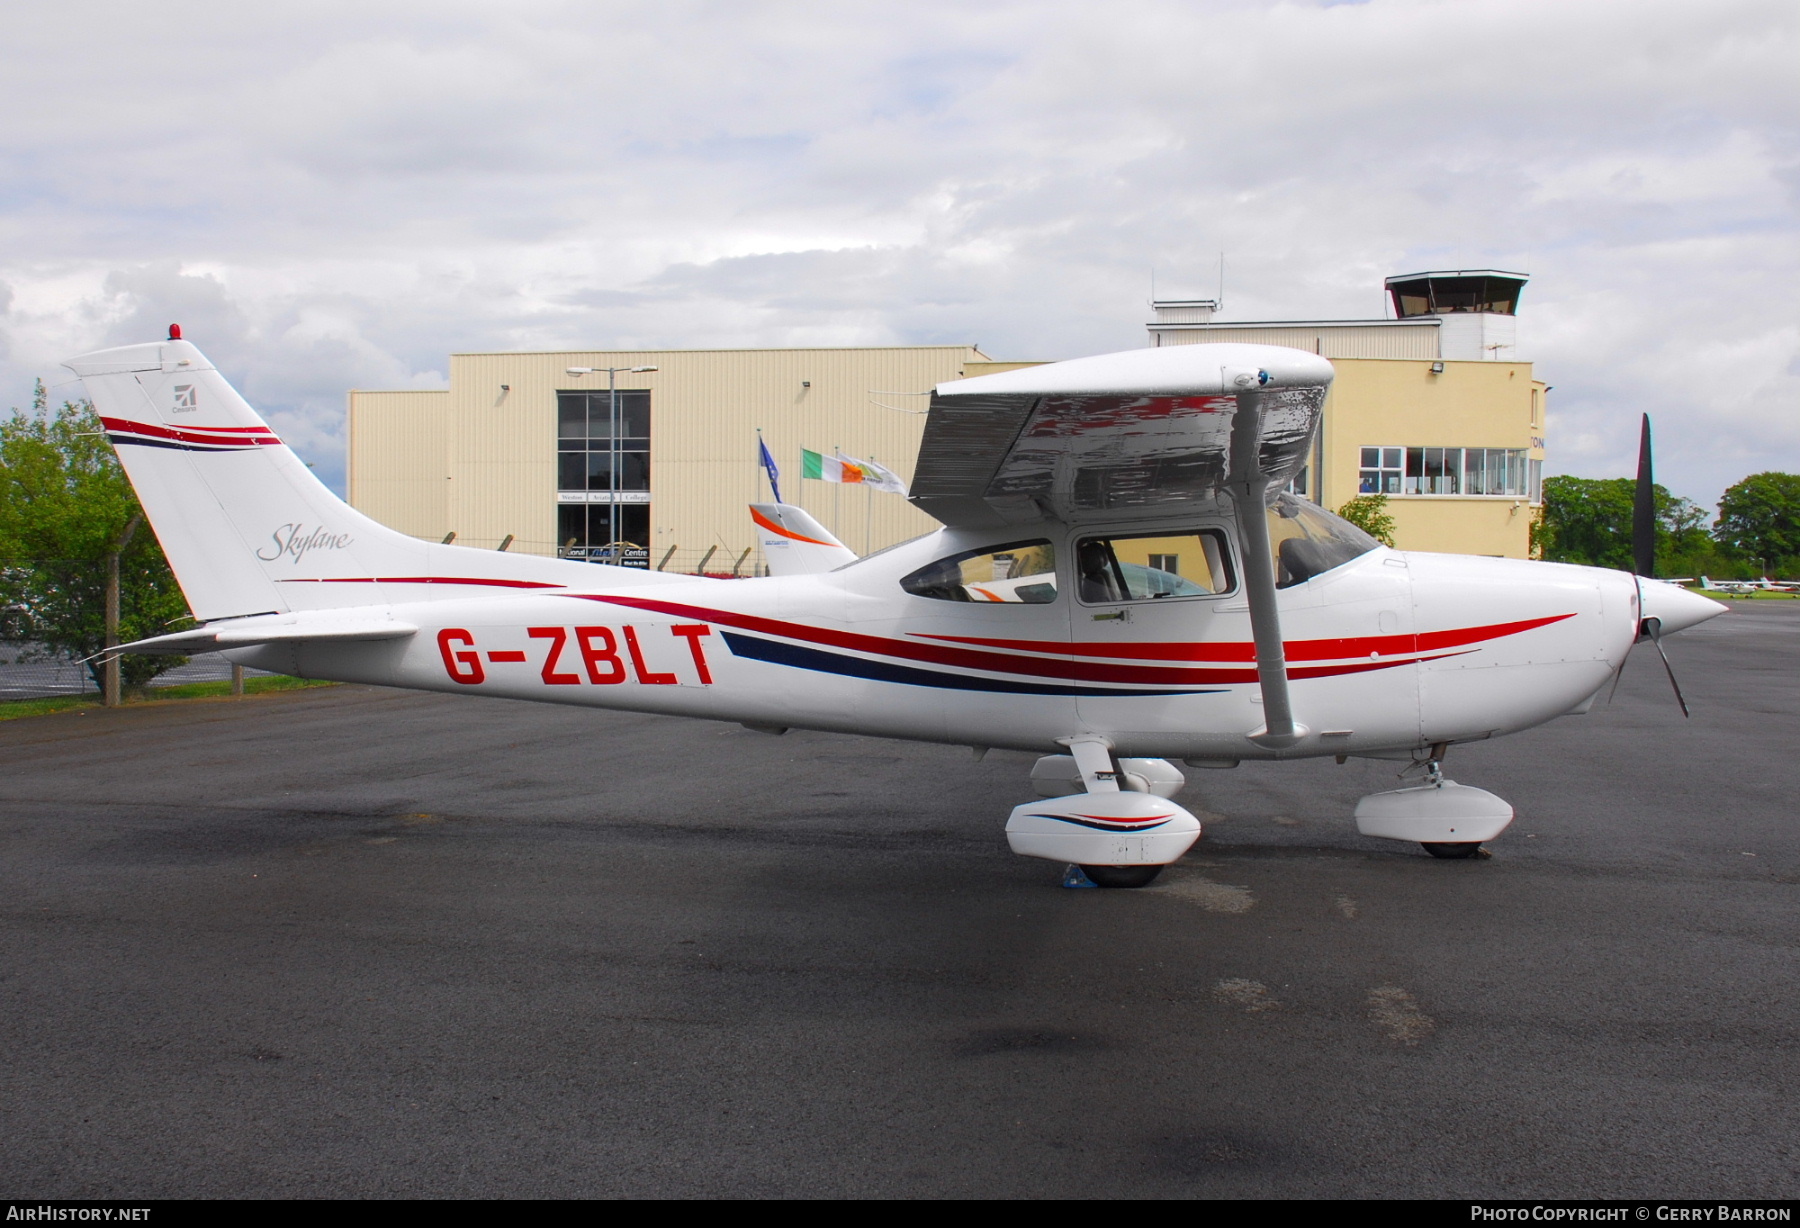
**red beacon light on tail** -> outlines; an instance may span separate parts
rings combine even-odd
[[[182,330],[179,324],[172,323],[169,327],[168,336],[168,340],[182,340]]]

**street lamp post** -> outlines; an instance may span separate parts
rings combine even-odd
[[[566,373],[572,375],[596,374],[605,370],[609,380],[609,545],[612,551],[614,562],[618,563],[618,528],[619,466],[621,454],[619,446],[619,418],[616,383],[616,374],[621,371],[636,373],[658,371],[657,366],[599,367],[567,367]]]

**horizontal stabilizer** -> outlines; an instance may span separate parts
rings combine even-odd
[[[749,505],[770,575],[777,576],[817,574],[833,570],[856,560],[858,556],[802,509],[796,506],[778,503]]]
[[[310,619],[284,622],[246,620],[244,625],[215,625],[147,639],[119,646],[115,651],[121,653],[186,655],[196,653],[282,642],[327,640],[342,641],[361,641],[403,639],[416,633],[419,627],[389,619],[360,618],[356,619]]]

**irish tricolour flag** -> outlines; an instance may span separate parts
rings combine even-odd
[[[846,484],[863,484],[879,490],[905,495],[907,491],[905,484],[892,472],[877,463],[845,456],[840,453],[829,455],[802,449],[802,478]]]

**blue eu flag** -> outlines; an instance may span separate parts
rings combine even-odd
[[[758,437],[758,445],[760,456],[760,463],[767,472],[775,503],[783,502],[779,488],[779,469],[759,432]]]

